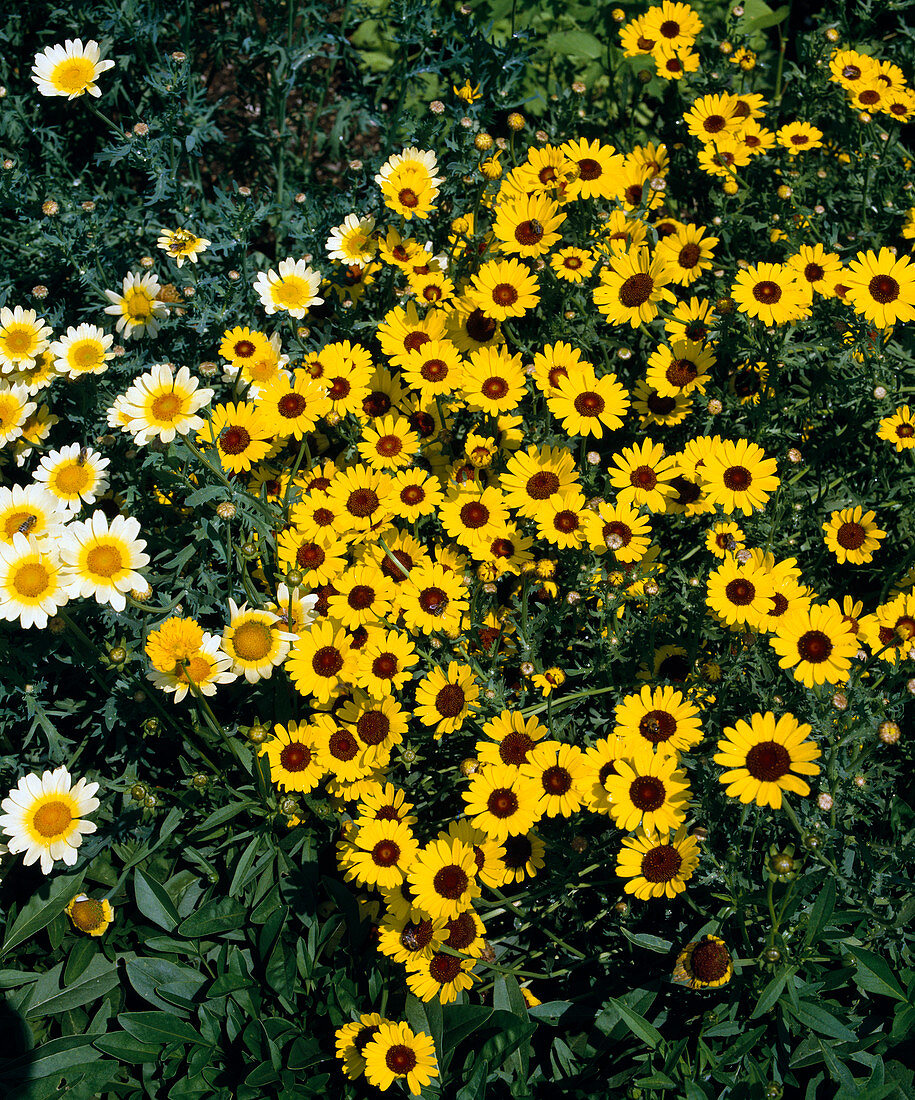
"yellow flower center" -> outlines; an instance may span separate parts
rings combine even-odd
[[[86,568],[88,573],[93,574],[97,577],[110,578],[124,570],[125,566],[120,546],[113,543],[103,543],[94,547],[88,552],[86,560]]]
[[[6,332],[4,339],[8,353],[15,355],[24,355],[32,350],[35,343],[35,335],[31,330],[23,328],[14,328]]]
[[[141,323],[149,318],[152,313],[152,301],[148,293],[144,290],[135,288],[128,291],[124,296],[123,310],[126,317],[136,323]]]
[[[57,91],[71,95],[77,95],[82,94],[95,78],[95,65],[91,59],[83,57],[69,57],[55,67],[51,74],[51,82]]]
[[[174,392],[168,392],[155,396],[150,405],[150,416],[160,422],[170,422],[176,418],[183,406],[182,398]]]
[[[200,653],[194,655],[187,660],[184,668],[176,666],[176,676],[179,682],[185,682],[189,680],[198,685],[207,681],[211,672],[211,665],[208,659]]]
[[[34,529],[37,525],[38,518],[37,514],[27,510],[23,510],[8,514],[3,523],[3,529],[4,541],[11,542],[14,534],[22,528],[24,524],[29,524],[29,531],[24,533],[35,534]]]
[[[40,806],[33,816],[32,825],[35,831],[44,838],[48,839],[61,837],[65,834],[73,819],[71,808],[67,803],[59,801],[49,801]]]
[[[69,910],[70,917],[74,925],[81,930],[88,933],[96,930],[105,923],[104,909],[101,901],[87,897],[72,904]]]
[[[305,280],[297,276],[286,276],[283,281],[272,285],[272,297],[274,304],[290,309],[296,309],[304,307],[311,297],[310,287]]]
[[[232,640],[233,647],[238,657],[248,661],[261,661],[270,653],[272,646],[272,631],[268,625],[260,621],[252,620],[241,624],[235,631]]]
[[[50,586],[50,576],[46,567],[41,562],[27,562],[18,568],[12,578],[12,590],[21,598],[35,600],[46,592]]]
[[[104,360],[104,352],[102,347],[98,342],[86,340],[71,346],[69,356],[71,365],[81,370],[86,370],[102,364]]]
[[[57,489],[61,493],[67,495],[78,495],[89,487],[92,475],[91,471],[86,465],[80,466],[74,461],[62,467],[57,471],[55,479]]]

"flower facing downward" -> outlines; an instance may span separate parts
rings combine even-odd
[[[94,796],[100,785],[81,778],[74,785],[67,769],[62,766],[53,771],[45,771],[40,778],[37,774],[27,774],[0,804],[4,812],[0,822],[4,834],[10,838],[9,851],[14,854],[24,853],[24,863],[27,867],[40,859],[42,872],[46,875],[51,873],[55,862],[62,861],[68,866],[74,866],[83,835],[96,832],[96,823],[85,820],[83,816],[96,810],[101,803]]]
[[[731,957],[724,940],[711,934],[703,936],[701,940],[687,944],[678,956],[673,974],[673,980],[694,990],[719,987],[730,981],[733,971]]]
[[[80,39],[66,41],[64,45],[57,44],[36,55],[32,69],[32,78],[42,95],[64,97],[71,100],[86,93],[99,98],[101,94],[95,82],[100,74],[115,66],[112,60],[102,60],[98,43],[91,39],[84,45]]]

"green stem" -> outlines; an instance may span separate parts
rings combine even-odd
[[[577,958],[584,959],[589,958],[586,954],[580,951],[541,925],[537,925],[540,931],[544,933],[549,939]],[[520,918],[529,924],[534,925],[534,921],[529,918],[526,913],[517,906],[496,887],[491,887],[492,891],[502,904]]]

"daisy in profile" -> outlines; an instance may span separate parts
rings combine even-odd
[[[181,228],[170,230],[162,228],[157,243],[158,247],[174,259],[178,268],[182,267],[184,262],[189,259],[192,263],[197,264],[198,255],[203,253],[212,242],[196,235],[187,229]]]
[[[239,607],[229,598],[230,620],[222,635],[222,649],[232,660],[232,672],[244,676],[249,683],[254,683],[261,679],[269,679],[274,668],[283,663],[289,653],[290,643],[296,641],[297,635],[278,628],[278,615],[265,610],[248,609],[246,605]]]
[[[297,319],[303,319],[311,306],[323,304],[324,299],[317,295],[321,282],[321,275],[310,267],[305,260],[289,257],[280,262],[277,271],[271,269],[266,272],[259,272],[254,283],[254,289],[259,296],[265,312],[269,315],[284,312]]]
[[[33,367],[40,354],[49,347],[49,337],[52,331],[37,314],[34,310],[26,310],[17,305],[13,310],[8,307],[0,308],[0,372],[25,369]]]
[[[92,597],[99,603],[108,603],[117,611],[123,611],[126,605],[125,593],[144,586],[145,580],[138,571],[149,563],[145,540],[139,538],[140,526],[136,519],[117,515],[109,522],[103,511],[94,512],[89,520],[71,522],[58,540],[57,546],[66,579],[73,596]]]
[[[220,636],[201,631],[199,644],[187,649],[182,655],[167,663],[160,660],[159,665],[165,665],[164,669],[155,665],[146,677],[159,689],[174,696],[174,703],[181,702],[189,692],[209,697],[216,693],[217,686],[234,681],[238,677],[232,670],[232,659],[220,650]]]
[[[375,219],[372,215],[360,216],[351,212],[340,225],[333,228],[326,242],[326,247],[329,257],[349,265],[366,265],[373,259],[377,251],[377,242],[374,235]]]
[[[32,72],[32,78],[42,96],[65,97],[71,100],[87,93],[94,97],[100,97],[101,93],[95,82],[100,75],[114,66],[113,60],[102,60],[99,44],[92,39],[84,45],[79,38],[49,47],[35,56]]]
[[[17,385],[6,387],[0,381],[0,446],[13,442],[23,434],[24,427],[29,417],[37,410],[37,403],[28,400],[28,394],[24,386]]]
[[[100,785],[82,778],[74,784],[68,770],[62,766],[53,771],[45,771],[41,777],[33,773],[22,777],[18,784],[0,804],[4,813],[0,820],[4,835],[10,838],[8,848],[12,854],[24,853],[23,864],[28,866],[39,860],[44,875],[50,874],[55,862],[62,861],[68,866],[74,866],[84,834],[95,833],[97,826],[84,817],[98,809],[100,802],[94,796]]]
[[[167,307],[158,297],[162,289],[155,274],[149,273],[142,274],[130,273],[124,277],[121,292],[104,290],[111,304],[104,309],[106,313],[117,317],[116,328],[125,338],[156,337],[163,319],[167,316]]]
[[[188,367],[182,366],[175,375],[170,364],[159,364],[138,378],[122,398],[122,410],[128,418],[125,430],[132,434],[137,444],[144,445],[154,438],[166,443],[173,441],[176,435],[185,435],[192,431],[200,431],[205,421],[196,414],[212,400],[214,390],[199,387],[199,381],[191,376]]]
[[[729,769],[721,774],[720,781],[726,785],[726,794],[745,803],[754,802],[760,806],[781,809],[783,792],[789,791],[802,796],[810,795],[810,787],[805,778],[818,774],[821,768],[812,762],[821,756],[821,749],[809,738],[811,726],[799,723],[792,714],[785,714],[777,720],[772,712],[752,714],[749,722],[740,720],[723,731],[725,737],[718,742],[718,751],[712,759]]]
[[[66,334],[57,341],[51,344],[49,349],[55,358],[54,363],[56,370],[73,380],[87,374],[99,374],[107,370],[107,362],[114,357],[114,352],[110,350],[113,342],[113,335],[107,334],[99,327],[87,323],[79,326],[68,328]]]
[[[77,442],[43,455],[39,467],[34,474],[34,481],[43,487],[57,499],[65,509],[71,512],[78,512],[84,504],[92,504],[108,487],[108,479],[105,471],[111,460],[86,447],[82,447]]]
[[[34,543],[17,531],[8,544],[0,544],[0,619],[11,621],[18,619],[23,629],[33,626],[44,629],[50,616],[67,603],[70,597],[70,589],[63,574],[58,556],[45,539],[40,543]]]

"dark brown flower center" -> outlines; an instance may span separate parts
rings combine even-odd
[[[642,875],[648,882],[655,883],[669,882],[675,879],[682,865],[682,858],[677,850],[673,845],[666,844],[657,846],[649,851],[643,856],[641,869]]]
[[[825,271],[822,266],[813,262],[809,262],[804,269],[804,277],[811,283],[816,283],[822,280],[825,275]]]
[[[556,493],[560,487],[560,479],[553,471],[540,471],[532,476],[526,483],[526,492],[529,497],[535,500],[544,500]]]
[[[441,985],[445,985],[454,981],[460,973],[462,968],[461,961],[459,957],[443,953],[435,953],[429,967],[430,976]]]
[[[785,746],[774,741],[767,741],[754,745],[747,754],[746,761],[746,767],[751,776],[755,779],[764,782],[776,782],[790,771],[791,757]]]
[[[515,287],[510,284],[504,283],[500,283],[495,286],[492,291],[492,298],[495,304],[504,307],[512,306],[518,301],[519,295]]]
[[[569,534],[579,529],[581,522],[580,518],[576,512],[569,510],[563,510],[556,513],[553,518],[553,525],[556,530],[565,534]]]
[[[298,742],[291,742],[282,749],[279,759],[283,770],[290,772],[296,772],[304,770],[311,763],[312,753],[308,746]]]
[[[676,733],[677,727],[676,719],[669,712],[660,710],[652,710],[645,714],[639,723],[639,731],[642,737],[654,744],[667,741]]]
[[[638,776],[630,785],[629,796],[636,808],[645,812],[655,811],[664,804],[666,796],[666,788],[661,780],[653,776]]]
[[[364,610],[370,607],[375,599],[375,592],[369,585],[356,585],[351,590],[347,598],[347,602],[350,607],[355,610]]]
[[[567,769],[558,765],[553,765],[543,772],[541,778],[543,789],[548,796],[560,796],[568,792],[572,786],[572,777]]]
[[[451,864],[440,868],[433,877],[433,886],[438,895],[448,900],[457,900],[467,889],[470,881],[465,871],[459,865]]]
[[[637,308],[646,303],[650,298],[654,288],[654,280],[648,273],[638,273],[626,279],[619,290],[619,300],[625,308]]]
[[[398,193],[398,201],[405,207],[412,209],[417,207],[419,200],[415,191],[410,188],[402,188]]]
[[[386,555],[382,560],[380,568],[385,576],[396,583],[400,583],[406,579],[404,571],[410,572],[414,564],[413,558],[407,552],[400,549],[391,550],[391,556],[396,559],[397,564]]]
[[[782,291],[778,284],[770,280],[764,280],[755,284],[753,288],[753,296],[759,302],[765,305],[771,305],[777,303],[782,296]]]
[[[378,437],[375,447],[377,454],[382,457],[393,458],[402,452],[404,447],[404,442],[399,436],[393,435],[387,435]]]
[[[840,546],[849,550],[855,550],[861,547],[864,543],[866,539],[866,532],[863,526],[854,522],[845,522],[839,528],[836,535],[836,539]]]
[[[509,392],[510,387],[507,381],[500,377],[490,377],[484,381],[481,387],[481,391],[482,395],[491,400],[497,401],[505,398]]]
[[[461,714],[466,704],[466,696],[462,686],[454,684],[447,684],[436,694],[435,706],[440,715],[445,718],[453,718]]]
[[[467,503],[461,507],[459,514],[462,524],[469,529],[478,529],[484,527],[489,521],[491,515],[490,510],[481,502],[477,501]]]
[[[219,437],[219,444],[224,454],[235,455],[243,453],[251,442],[251,437],[248,431],[243,427],[235,425],[224,428]]]
[[[896,300],[899,295],[900,285],[892,276],[880,274],[873,277],[869,284],[869,290],[874,300],[881,304],[887,304]]]
[[[408,485],[403,488],[400,493],[400,500],[406,505],[411,507],[419,505],[425,500],[426,496],[425,490],[419,485]]]
[[[674,359],[669,365],[664,375],[671,385],[682,388],[694,381],[699,373],[698,365],[687,359]]]
[[[442,359],[431,359],[424,362],[420,370],[420,374],[424,380],[435,383],[444,380],[447,376],[449,372],[448,366]]]
[[[385,1064],[392,1073],[399,1076],[406,1076],[417,1066],[417,1056],[409,1046],[398,1044],[389,1048],[385,1055]]]
[[[677,406],[676,398],[669,396],[661,396],[655,391],[651,391],[646,400],[646,404],[650,412],[657,416],[666,416],[674,412]]]
[[[440,588],[434,586],[424,589],[421,593],[418,600],[419,605],[422,610],[429,614],[436,615],[442,615],[449,601],[446,593]]]
[[[534,742],[527,734],[520,731],[510,731],[499,744],[499,755],[504,764],[518,766],[526,761],[528,753],[534,746]]]
[[[350,730],[338,729],[330,737],[328,743],[329,752],[336,760],[347,762],[353,759],[359,752],[359,745]]]
[[[487,317],[479,307],[469,314],[464,323],[465,332],[476,342],[482,344],[488,343],[496,335],[497,323],[494,319]]]
[[[516,228],[514,235],[517,242],[524,247],[533,247],[540,243],[545,234],[543,224],[536,220],[527,220],[519,223]]]
[[[578,161],[579,175],[582,180],[589,181],[596,179],[602,175],[602,168],[599,162],[592,158],[584,158]]]
[[[386,839],[377,843],[372,850],[371,857],[376,866],[387,868],[395,865],[399,859],[401,854],[400,846],[394,840]]]
[[[603,412],[606,406],[604,398],[598,393],[591,391],[584,391],[575,397],[573,404],[576,412],[583,417],[599,417]]]
[[[496,788],[489,795],[487,801],[487,809],[496,819],[507,819],[516,813],[519,807],[519,801],[514,791],[509,788]]]
[[[692,952],[689,963],[689,968],[693,976],[700,982],[709,983],[718,981],[727,974],[730,963],[730,956],[725,946],[713,940],[707,940],[696,945]]]
[[[453,950],[464,951],[474,943],[477,938],[477,930],[476,925],[470,913],[465,912],[448,921],[447,925],[449,932],[445,945]]]
[[[347,501],[347,510],[354,516],[358,518],[365,518],[371,515],[378,507],[380,502],[378,496],[374,490],[367,488],[360,488],[350,494]]]
[[[725,588],[725,593],[726,597],[730,603],[736,606],[746,606],[752,603],[756,594],[755,586],[748,580],[744,579],[736,579],[729,582]]]
[[[503,843],[504,854],[501,860],[507,868],[514,870],[524,868],[533,855],[533,844],[526,835],[509,836]]]
[[[824,632],[817,630],[812,630],[805,633],[798,639],[797,648],[800,657],[807,662],[817,664],[827,661],[833,649],[833,644],[829,637]]]
[[[752,476],[749,470],[742,466],[733,466],[726,469],[723,474],[723,482],[727,489],[734,492],[742,492],[748,489],[752,481]]]
[[[430,341],[431,337],[426,332],[419,330],[415,330],[407,335],[403,341],[405,350],[409,351],[416,350],[426,343]]]
[[[342,655],[335,646],[325,646],[318,649],[312,659],[312,668],[317,675],[330,678],[334,676],[342,669],[344,662]]]
[[[312,569],[320,567],[326,559],[326,554],[322,547],[315,543],[304,543],[298,549],[296,553],[296,564],[301,568]]]
[[[356,722],[356,733],[362,742],[371,746],[381,744],[389,734],[391,725],[389,717],[381,711],[365,711]]]
[[[338,376],[331,380],[331,384],[327,392],[328,397],[332,400],[336,401],[345,399],[350,393],[352,389],[352,385],[348,379],[342,376]]]
[[[410,922],[406,924],[400,936],[401,945],[407,950],[413,952],[422,951],[433,939],[433,926],[431,920],[425,920],[417,923]]]
[[[372,674],[380,679],[389,679],[394,677],[398,670],[398,661],[394,654],[385,652],[380,654],[373,659],[371,667]]]
[[[307,406],[307,401],[303,395],[294,392],[286,394],[278,400],[277,407],[280,414],[285,418],[294,419],[301,415]]]
[[[658,482],[657,476],[651,467],[647,466],[641,466],[630,472],[630,482],[634,487],[644,490],[651,490],[655,488]]]

